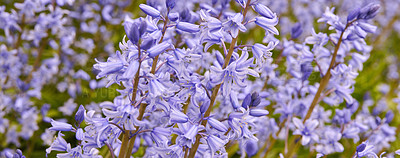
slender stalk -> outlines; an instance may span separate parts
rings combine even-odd
[[[321,79],[319,88],[318,89],[316,95],[315,95],[310,107],[303,121],[304,124],[308,118],[311,116],[313,110],[318,102],[318,100],[322,92],[325,88],[328,85],[331,74],[331,68],[334,66],[337,54],[339,49],[342,42],[343,37],[344,33],[348,27],[353,22],[351,22],[347,24],[345,28],[341,33],[337,44],[336,44],[334,52],[331,60],[330,65],[327,71],[322,79]]]
[[[133,89],[132,94],[132,96],[131,101],[132,99],[131,105],[133,106],[135,103],[138,87],[139,79],[141,64],[141,55],[140,44],[137,45],[138,49],[138,54],[139,64],[138,69],[135,75]]]
[[[112,147],[109,143],[105,143],[108,148],[112,158],[115,158],[114,151]]]
[[[167,17],[166,15],[165,20],[163,27],[162,34],[161,38],[159,42],[160,44],[163,40],[166,32],[168,21],[169,21],[168,16]],[[154,74],[156,69],[159,56],[158,54],[154,59],[153,62],[152,66],[151,73]],[[169,13],[169,8],[167,8],[167,14]]]
[[[137,44],[139,64],[138,69],[135,75],[133,87],[131,103],[131,106],[134,106],[135,103],[138,86],[139,81],[139,77],[141,65],[141,60],[140,60],[141,55],[140,44]],[[131,155],[127,153],[127,146],[129,150],[128,142],[131,140],[129,138],[131,137],[130,134],[131,131],[127,130],[125,131],[124,129],[123,135],[122,142],[119,154],[119,157],[123,158],[125,155],[129,155],[129,156]]]
[[[32,71],[29,74],[25,81],[27,83],[29,83],[31,81],[33,73],[34,72],[39,68],[39,66],[42,56],[44,49],[47,45],[48,38],[44,38],[46,39],[42,39],[42,42],[41,40],[40,45],[38,49],[38,55],[35,60]]]
[[[262,150],[263,152],[266,148],[269,140],[270,142],[271,142],[266,151],[264,155],[264,158],[267,158],[268,153],[272,148],[274,145],[276,141],[276,139],[272,136],[272,132],[271,135],[270,134],[269,139],[268,138],[259,152],[256,157],[260,157],[260,155],[262,154]],[[278,136],[283,128],[284,124],[286,123],[287,119],[286,119],[280,124],[279,128],[280,127],[276,134]]]
[[[135,142],[137,134],[135,134],[130,140],[128,137],[129,142],[128,149],[126,152],[125,156],[126,158],[130,158]],[[142,120],[143,118],[144,113],[147,106],[147,104],[140,104],[138,120]],[[162,34],[161,38],[159,42],[160,43],[163,41],[167,27],[168,22],[169,20],[167,15],[163,27]],[[150,72],[154,75],[157,67],[157,64],[159,56],[158,54],[154,59],[153,62],[152,67]],[[135,127],[136,129],[134,133],[138,132],[139,129],[136,125]],[[169,8],[168,7],[167,13],[169,12]],[[133,95],[132,97],[134,97]],[[121,158],[123,158],[122,156]]]
[[[18,36],[17,40],[15,44],[15,49],[17,49],[20,45],[22,41],[23,27],[24,29],[25,21],[25,14],[23,14],[21,18],[21,23],[20,28],[21,26],[21,31],[19,35]]]
[[[343,37],[344,33],[346,30],[354,21],[348,23],[347,24],[343,31],[341,33],[338,42],[335,47],[333,55],[331,60],[330,65],[327,71],[323,77],[320,82],[320,85],[317,91],[309,108],[306,115],[303,120],[303,123],[305,123],[311,116],[313,110],[318,103],[319,101],[319,99],[322,93],[325,89],[329,82],[331,75],[331,70],[332,68],[335,64],[336,57],[339,49],[342,42]],[[298,135],[296,135],[293,139],[292,143],[290,143],[289,152],[284,156],[287,157],[291,157],[295,150],[296,151],[299,146],[297,142],[296,141],[301,137]]]
[[[204,114],[204,117],[209,117],[210,114],[214,104],[220,88],[222,84],[223,83],[219,84],[213,88],[213,92],[212,92],[210,104],[207,110]],[[234,50],[236,42],[237,42],[238,38],[238,36],[234,38],[233,38],[231,43],[230,46],[229,51],[225,58],[223,68],[224,70],[228,65]],[[196,137],[196,140],[189,153],[189,157],[192,158],[194,157],[196,153],[200,143],[201,135],[198,134]],[[250,4],[250,0],[246,2],[247,3],[243,13],[243,18],[242,23],[244,23],[247,12]],[[207,122],[207,120],[202,120],[202,123],[200,123],[204,126],[206,126]]]

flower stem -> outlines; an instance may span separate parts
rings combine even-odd
[[[131,139],[128,138],[129,142],[128,149],[126,152],[125,156],[126,158],[130,158],[135,142],[137,135],[136,133],[135,135],[131,137]],[[140,104],[139,113],[139,115],[137,119],[141,121],[143,118],[144,113],[147,106],[147,104]],[[163,41],[167,27],[168,21],[168,16],[166,16],[166,17],[163,28],[162,33],[161,39],[160,39],[159,43],[161,43]],[[157,62],[158,62],[159,55],[158,55],[154,58],[152,66],[150,73],[155,74],[157,66]],[[138,126],[135,126],[136,130],[132,133],[134,133],[138,132],[139,128]],[[169,8],[168,11],[166,12],[169,12]],[[136,88],[137,90],[137,85]],[[133,95],[132,97],[134,97]],[[121,158],[123,158],[122,156]]]
[[[210,104],[203,117],[209,117],[210,114],[214,104],[220,88],[222,84],[222,83],[217,85],[213,88],[213,92],[212,92]],[[223,68],[224,69],[228,66],[234,50],[236,42],[237,42],[238,36],[234,38],[233,38],[231,43],[230,46],[229,51],[225,58]],[[196,153],[200,143],[201,136],[199,133],[196,137],[196,140],[189,153],[189,157],[192,158],[194,157]],[[242,23],[244,23],[245,17],[247,13],[250,4],[250,0],[248,0],[245,8],[243,14],[243,18]],[[203,120],[201,124],[204,126],[208,125],[207,124],[207,120]]]
[[[304,123],[310,118],[314,108],[318,104],[320,96],[325,89],[329,82],[331,75],[331,70],[335,63],[336,57],[339,49],[342,42],[343,37],[344,33],[349,26],[350,26],[353,21],[348,23],[347,24],[343,31],[341,33],[338,42],[335,47],[330,64],[330,65],[327,71],[323,77],[320,82],[320,85],[317,91],[309,108],[306,115],[303,120],[303,124]],[[296,142],[300,137],[301,136],[297,135],[292,139],[294,140],[290,143],[289,152],[284,156],[287,157],[292,157],[292,154],[296,151],[299,146],[297,142]]]

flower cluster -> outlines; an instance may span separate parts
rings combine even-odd
[[[83,0],[68,0],[46,1],[26,0],[22,3],[13,3],[10,9],[0,5],[0,26],[3,31],[0,37],[0,110],[0,135],[5,137],[6,148],[0,153],[1,157],[30,157],[31,153],[26,153],[20,139],[28,141],[39,135],[46,146],[45,154],[60,157],[118,157],[122,158],[139,157],[228,157],[235,155],[253,157],[301,157],[300,149],[308,155],[322,157],[339,153],[349,157],[393,157],[400,152],[393,143],[398,139],[398,120],[396,115],[400,110],[399,67],[396,56],[388,59],[388,84],[376,85],[377,92],[359,92],[365,82],[360,80],[375,49],[382,46],[381,41],[388,33],[385,29],[395,29],[400,13],[395,13],[396,7],[390,6],[395,0],[367,3],[362,0],[349,2],[294,0],[263,2],[255,0],[215,0],[209,1],[149,0],[144,4],[126,1],[100,1],[96,3]],[[92,93],[97,89],[115,92],[113,96],[90,96],[85,91]],[[130,3],[136,5],[137,15],[126,12]],[[50,91],[64,93],[63,99],[52,98]],[[118,50],[114,50],[113,39],[123,40],[118,43]],[[371,36],[375,41],[369,44]]]

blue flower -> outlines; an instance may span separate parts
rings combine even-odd
[[[156,9],[148,5],[144,4],[140,4],[139,7],[143,12],[150,16],[154,17],[158,17],[160,16],[160,12]]]
[[[376,158],[379,157],[373,152],[374,146],[370,144],[369,143],[368,139],[367,141],[363,142],[359,145],[358,145],[356,149],[356,153],[357,157],[372,156]]]
[[[229,130],[228,129],[224,124],[217,120],[213,118],[209,118],[208,120],[208,124],[212,127],[221,132],[225,132]]]
[[[250,157],[254,155],[258,152],[259,149],[257,140],[251,139],[250,139],[246,141],[245,146],[245,150],[248,156]]]
[[[69,142],[68,144],[62,136],[65,136],[60,132],[59,131],[58,135],[49,148],[46,149],[46,154],[49,154],[52,150],[59,151],[67,151],[68,148],[71,148]]]
[[[158,55],[162,53],[172,46],[169,42],[165,41],[166,42],[163,42],[159,44],[154,46],[147,50],[148,54],[149,52],[149,57],[153,58]]]
[[[80,106],[77,112],[76,111],[75,119],[78,125],[81,124],[81,123],[84,119],[84,115],[86,112],[85,107],[84,109],[83,105],[80,105]]]
[[[278,18],[275,16],[274,18],[258,17],[256,18],[255,23],[267,31],[266,33],[269,33],[270,32],[276,35],[279,35],[279,32],[274,26],[278,24]]]
[[[218,65],[214,66],[211,67],[212,76],[213,76],[210,82],[215,85],[223,83],[222,90],[222,94],[225,96],[229,95],[231,91],[232,87],[232,86],[235,82],[239,87],[245,87],[246,85],[244,81],[247,77],[247,75],[251,75],[252,76],[257,77],[260,75],[254,70],[249,68],[253,61],[253,58],[248,59],[248,53],[247,51],[243,51],[243,52],[239,59],[238,59],[227,66],[227,68],[223,69]]]
[[[214,135],[209,135],[206,140],[207,142],[207,144],[211,151],[211,155],[215,155],[213,154],[219,150],[224,147],[227,142],[224,140]]]
[[[293,122],[297,129],[292,133],[295,135],[301,135],[302,137],[302,142],[301,140],[302,145],[306,145],[310,143],[311,139],[315,142],[317,142],[319,141],[319,137],[318,136],[315,132],[315,130],[319,123],[317,120],[307,120],[305,124],[303,125],[302,121],[299,119],[295,117],[294,119],[293,117]]]
[[[179,22],[176,26],[177,29],[187,32],[191,33],[195,33],[200,31],[200,29],[198,25],[193,24],[186,22]]]
[[[253,9],[262,16],[266,18],[272,19],[276,17],[276,14],[271,11],[268,7],[260,3],[257,3],[257,4],[253,6]]]
[[[94,68],[95,68],[101,71],[97,74],[96,78],[98,79],[104,77],[108,75],[115,74],[121,71],[124,67],[124,65],[128,65],[127,61],[124,59],[119,51],[116,52],[116,57],[112,57],[108,58],[107,62],[101,62],[96,59],[95,59],[97,63],[95,65],[94,63]]]
[[[74,128],[70,124],[58,121],[53,120],[51,121],[52,127],[48,128],[51,130],[58,131],[72,131]]]
[[[248,29],[242,24],[243,19],[243,15],[241,13],[237,13],[233,16],[228,17],[228,21],[223,24],[226,31],[230,31],[231,34],[233,38],[236,38],[238,36],[239,32],[239,30],[243,32],[244,32]]]

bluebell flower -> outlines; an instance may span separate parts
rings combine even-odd
[[[359,145],[358,145],[356,149],[356,153],[357,157],[372,156],[377,158],[378,156],[373,152],[374,148],[374,146],[370,144],[369,143],[368,139],[367,141],[363,142]]]
[[[214,152],[215,153],[225,146],[226,143],[228,143],[224,140],[214,135],[209,135],[206,140],[207,142],[207,144],[211,151],[211,155],[214,156]]]
[[[46,154],[49,154],[52,150],[57,151],[67,151],[68,148],[71,148],[69,143],[67,143],[63,137],[64,135],[60,132],[59,131],[58,135],[49,148],[46,149]]]
[[[258,117],[264,116],[269,114],[268,110],[261,109],[255,108],[251,108],[249,113],[251,116]]]
[[[247,154],[249,157],[253,156],[257,153],[259,149],[257,140],[250,139],[246,141],[245,146],[245,150]]]
[[[236,38],[238,36],[239,32],[239,29],[241,32],[245,32],[247,29],[242,23],[243,19],[243,15],[241,13],[237,13],[232,16],[228,17],[228,21],[223,24],[225,30],[230,32],[233,38]]]
[[[259,74],[254,70],[248,67],[252,64],[253,60],[252,58],[248,59],[248,53],[247,51],[243,51],[243,52],[239,59],[238,59],[227,66],[227,68],[223,69],[218,65],[214,66],[211,67],[212,76],[214,76],[211,80],[210,82],[215,85],[223,83],[222,88],[222,94],[225,96],[229,94],[230,94],[232,87],[234,83],[240,87],[244,87],[246,86],[243,80],[248,77],[247,76],[247,75],[251,75],[258,78]]]
[[[291,30],[291,38],[294,39],[298,38],[302,33],[303,31],[302,24],[298,22],[299,23],[294,24],[294,25]]]
[[[157,145],[157,146],[162,147],[166,147],[168,144],[169,140],[168,138],[171,134],[171,130],[168,128],[157,127],[152,130],[151,135],[153,139]]]
[[[367,20],[374,18],[377,15],[380,8],[380,5],[377,3],[371,3],[362,8],[360,10],[357,18]]]
[[[143,12],[150,16],[154,17],[158,17],[160,16],[160,12],[156,9],[151,6],[144,4],[140,4],[139,7]]]
[[[83,140],[84,138],[84,132],[82,128],[78,128],[80,129],[77,129],[76,134],[76,139],[79,140]]]
[[[311,34],[312,32],[312,36],[310,36],[305,39],[306,43],[315,45],[319,46],[323,46],[329,41],[329,37],[324,33],[320,32],[317,34],[314,29],[313,27]]]
[[[124,58],[118,50],[116,53],[116,57],[112,57],[108,58],[107,62],[101,62],[96,59],[95,59],[97,63],[95,65],[94,63],[94,68],[100,70],[100,74],[99,72],[96,77],[98,79],[106,76],[109,75],[120,72],[124,67],[124,65],[128,65],[127,61]]]
[[[212,127],[221,132],[225,132],[229,130],[228,129],[224,124],[217,120],[213,118],[209,118],[208,120],[208,124]]]
[[[215,32],[221,30],[222,26],[222,22],[220,20],[209,15],[204,10],[200,10],[200,16],[201,18],[204,22],[208,29],[210,33]]]
[[[319,138],[315,131],[319,123],[317,120],[307,120],[305,124],[303,124],[301,120],[295,117],[293,118],[293,122],[297,129],[292,133],[295,135],[301,135],[302,137],[302,142],[301,140],[302,145],[308,145],[312,139],[314,142],[318,142],[319,140]]]
[[[80,124],[84,119],[84,115],[86,112],[85,107],[84,109],[83,105],[80,105],[78,110],[75,115],[75,122],[76,120],[77,124]]]
[[[254,10],[262,16],[266,18],[272,19],[276,17],[276,14],[271,11],[268,7],[260,3],[258,3],[254,5],[253,8]]]
[[[174,13],[169,13],[168,15],[168,19],[172,21],[177,21],[179,18],[179,13],[173,12]]]
[[[177,29],[187,32],[191,33],[195,33],[200,31],[200,29],[198,25],[193,24],[186,22],[179,22],[176,26]]]
[[[138,71],[140,71],[139,68],[139,62],[136,60],[134,60],[130,62],[129,65],[125,71],[122,75],[121,78],[129,80],[130,79],[134,79],[135,76]]]
[[[345,109],[339,110],[341,109],[336,109],[335,112],[336,112],[335,116],[334,116],[332,121],[335,123],[340,124],[345,124],[351,121],[351,116],[352,114],[349,109]]]
[[[148,50],[146,51],[149,53],[149,57],[153,58],[158,55],[162,53],[172,46],[169,42],[165,41],[166,42],[163,42],[159,44],[154,46]]]
[[[271,18],[261,17],[257,17],[255,21],[255,23],[267,31],[268,34],[269,32],[275,34],[275,35],[279,35],[279,32],[274,26],[278,24],[278,19],[277,17]]]
[[[48,128],[51,130],[58,131],[72,131],[74,129],[71,124],[66,123],[58,121],[53,120],[51,121],[52,127]]]
[[[256,64],[259,66],[263,66],[267,59],[271,58],[272,54],[272,52],[271,52],[279,43],[279,41],[273,41],[269,42],[267,46],[266,46],[262,44],[257,43],[252,46],[252,49],[253,55],[256,59]]]
[[[195,138],[198,132],[205,128],[202,126],[192,124],[188,122],[189,123],[179,124],[178,125],[179,129],[174,131],[179,135],[177,139],[180,145],[184,145],[190,147],[191,147],[194,142],[195,142]]]
[[[242,139],[245,138],[249,138],[257,140],[257,139],[253,134],[255,133],[249,130],[249,128],[254,125],[253,120],[254,122],[254,118],[250,116],[248,111],[245,109],[241,107],[236,110],[239,112],[234,112],[230,114],[228,119],[228,123],[235,135],[235,137]]]
[[[171,9],[175,7],[176,0],[166,0],[166,6]]]
[[[67,100],[68,101],[64,103],[64,105],[58,108],[60,112],[61,111],[64,115],[68,115],[68,116],[72,115],[75,110],[77,106],[77,105],[78,104],[74,103],[74,99],[72,98],[71,98]]]
[[[343,145],[339,142],[338,142],[342,137],[342,135],[339,130],[326,128],[324,132],[323,131],[323,136],[316,148],[317,151],[326,155],[326,154],[330,154],[336,152],[343,152],[344,150],[344,149]]]
[[[184,123],[188,122],[188,118],[189,119],[187,115],[183,113],[179,110],[177,110],[173,108],[171,109],[170,118],[170,123]]]

